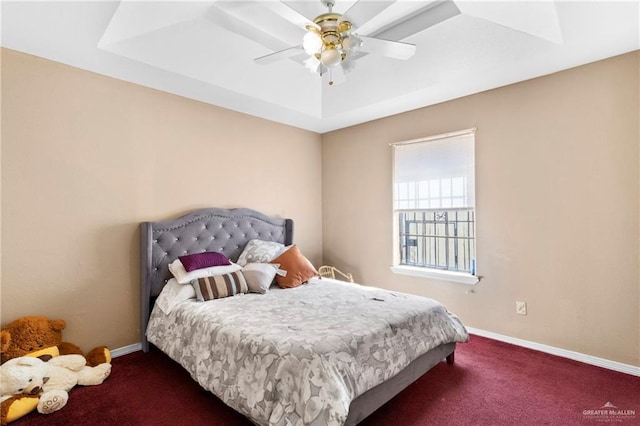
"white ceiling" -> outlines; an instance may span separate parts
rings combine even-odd
[[[329,86],[326,79],[310,73],[300,62],[301,56],[267,65],[256,65],[252,59],[301,43],[304,30],[295,22],[295,13],[283,17],[289,6],[311,19],[326,10],[319,0],[297,1],[219,1],[176,2],[123,0],[114,2],[77,1],[73,2],[1,2],[2,46],[113,77],[294,126],[322,133],[547,74],[635,50],[640,49],[640,10],[638,1],[493,1],[360,1],[354,21],[358,33],[416,44],[416,54],[407,61],[371,54],[362,56],[342,84]],[[356,1],[336,0],[335,12],[345,13]]]

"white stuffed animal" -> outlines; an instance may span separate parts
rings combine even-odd
[[[76,385],[97,385],[102,383],[111,372],[111,365],[106,363],[91,367],[86,366],[86,361],[83,356],[74,354],[55,357],[46,362],[34,357],[20,357],[9,360],[0,366],[0,402],[18,394],[29,394],[34,395],[41,394],[37,408],[40,413],[48,414],[63,408],[68,400],[68,391]]]

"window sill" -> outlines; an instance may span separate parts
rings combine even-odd
[[[432,269],[426,268],[399,265],[397,266],[392,266],[391,269],[393,273],[418,277],[428,278],[465,284],[474,285],[480,281],[480,277],[472,275],[467,273]]]

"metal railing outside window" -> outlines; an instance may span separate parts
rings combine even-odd
[[[459,208],[455,209],[426,209],[396,210],[399,227],[400,265],[414,266],[475,274],[475,213],[473,208]]]

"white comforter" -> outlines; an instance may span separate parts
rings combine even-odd
[[[430,299],[326,279],[313,279],[310,283],[294,289],[274,289],[264,295],[248,294],[205,302],[187,301],[179,303],[168,316],[157,308],[153,310],[147,331],[148,340],[182,365],[205,388],[211,391],[227,404],[261,425],[341,425],[346,419],[351,401],[361,394],[395,375],[417,357],[444,343],[468,341],[467,331],[457,317],[449,312],[439,303]]]

